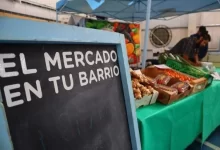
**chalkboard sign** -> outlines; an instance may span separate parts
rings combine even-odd
[[[133,96],[124,36],[120,34],[71,26],[52,23],[35,22],[33,21],[0,17],[0,106],[0,112],[7,115],[7,120],[0,114],[0,123],[4,122],[4,127],[0,127],[0,133],[8,133],[0,136],[0,150],[16,150],[85,150],[141,150],[139,133],[135,109],[134,96]],[[7,129],[7,121],[9,132]]]
[[[126,112],[124,98],[120,76],[116,50],[115,46],[103,45],[96,46],[94,45],[71,45],[27,44],[0,44],[0,63],[1,67],[0,74],[1,91],[11,134],[15,150],[88,150],[92,149],[97,150],[127,150],[131,149],[131,145]]]

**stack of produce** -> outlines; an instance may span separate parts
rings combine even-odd
[[[190,84],[190,86],[194,89],[191,92],[191,94],[199,92],[203,90],[206,86],[208,82],[206,78],[202,77],[204,78],[197,78],[186,74],[172,69],[170,68],[171,69],[166,68],[168,69],[159,69],[159,68],[157,69],[165,75],[167,75],[173,78],[179,79],[180,81],[185,82]]]
[[[178,93],[177,89],[167,86],[159,84],[158,85],[157,84],[155,88],[162,90],[168,94],[174,96],[178,95]]]
[[[155,81],[151,79],[148,77],[147,77],[143,74],[137,74],[135,71],[131,70],[130,73],[131,73],[132,81],[132,86],[134,94],[135,99],[141,99],[145,96],[148,95],[152,95],[154,90],[151,85],[155,84]]]
[[[182,74],[178,74],[180,75],[177,77],[178,73],[174,71],[172,72],[172,70],[166,69],[166,72],[165,69],[163,69],[163,70],[165,74],[161,74],[157,75],[157,77],[155,79],[157,83],[157,87],[165,91],[168,91],[174,93],[173,95],[177,95],[178,94],[183,93],[189,89],[189,84],[184,81],[188,81],[188,78],[183,76]],[[179,78],[177,79],[181,78],[183,80],[179,80],[182,82],[178,82],[174,84],[170,84],[168,87],[167,85],[171,79],[171,77],[173,78]],[[171,74],[169,75],[165,75],[167,72]],[[171,72],[169,72],[170,70]]]
[[[188,82],[189,81],[190,82],[196,79],[193,77],[188,76],[183,74],[183,73],[178,72],[171,69],[164,69],[161,71],[165,72],[163,73],[173,78],[177,78],[182,81],[184,82]]]
[[[143,74],[152,78],[156,82],[153,87],[155,89],[159,92],[158,101],[159,101],[164,104],[169,104],[173,102],[189,95],[192,89],[190,84],[188,84],[191,79],[191,78],[184,74],[179,72],[175,72],[174,70],[170,69],[160,69],[156,67],[150,67],[143,70],[142,69]]]
[[[196,67],[191,65],[184,61],[184,59],[179,56],[173,56],[171,57],[167,57],[166,60],[166,65],[173,69],[183,73],[187,74],[196,78],[201,78],[203,77],[207,79],[208,81],[208,85],[210,85],[212,83],[213,79],[213,77],[208,73]]]

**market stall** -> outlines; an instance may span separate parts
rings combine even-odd
[[[0,18],[0,39],[1,43],[0,60],[1,69],[0,73],[1,88],[0,123],[5,125],[0,128],[2,134],[0,136],[0,148],[10,150],[14,148],[20,150],[50,149],[54,150],[67,149],[96,149],[100,148],[108,150],[117,149],[127,150],[131,149],[140,150],[140,137],[142,142],[142,149],[183,149],[202,132],[204,141],[212,130],[220,124],[219,115],[219,104],[216,97],[212,95],[213,99],[208,102],[209,93],[213,92],[217,95],[219,88],[217,81],[213,82],[210,74],[186,64],[182,61],[177,61],[191,69],[191,73],[181,69],[166,60],[168,67],[163,68],[156,66],[140,70],[129,70],[124,37],[120,34],[55,24],[43,23],[4,18]],[[69,1],[65,0],[58,3],[58,11],[69,11],[84,12],[76,8],[82,8],[90,13],[98,15],[108,14],[107,17],[112,16],[131,19],[137,18],[146,4],[141,5],[137,14],[132,13],[132,16],[121,15],[106,11],[107,7],[121,12],[121,7],[112,1],[111,5],[102,6],[103,0],[99,6],[91,5],[91,1]],[[202,11],[217,8],[215,0],[200,1],[196,0],[188,12],[195,10]],[[121,4],[127,9],[131,7],[135,10],[142,1],[137,3],[132,1]],[[148,13],[146,13],[148,25],[150,16],[151,0],[147,0]],[[166,2],[163,6],[158,7],[157,11],[170,7],[171,2]],[[146,43],[141,66],[145,67],[146,49]],[[178,1],[178,8],[182,8],[181,4],[185,4],[185,1]],[[80,3],[87,4],[87,7],[79,7]],[[158,18],[162,13],[158,15],[156,11],[153,17]],[[135,105],[137,109],[137,117],[136,119]],[[152,4],[159,6],[160,2]],[[98,13],[92,11],[100,9]],[[145,20],[143,16],[138,20]],[[146,42],[148,36],[146,31]],[[139,124],[140,136],[138,130]]]
[[[143,107],[137,110],[137,114],[141,139],[142,147],[143,150],[151,150],[157,149],[164,150],[168,150],[185,149],[189,145],[202,133],[202,141],[204,142],[216,127],[220,125],[220,116],[219,118],[220,108],[219,110],[220,104],[219,99],[220,85],[219,81],[213,81],[212,85],[203,91],[172,104],[168,106],[158,103],[154,105]]]
[[[154,89],[158,91],[159,94],[157,99],[157,103],[149,106],[150,103],[142,103],[143,107],[137,108],[137,115],[139,126],[141,142],[143,150],[155,149],[168,150],[184,149],[189,145],[202,133],[202,141],[204,142],[215,128],[220,125],[219,109],[220,103],[218,100],[218,94],[220,91],[220,87],[219,78],[214,75],[215,74],[218,76],[219,69],[215,72],[215,67],[209,63],[203,66],[203,69],[192,66],[188,64],[179,56],[173,56],[169,58],[169,55],[166,64],[168,65],[158,65],[146,68],[141,71],[139,70],[131,71],[132,83],[135,100],[138,105],[144,99],[143,90],[137,91],[137,87],[141,87],[140,85],[134,84],[134,76],[140,82],[146,85],[152,85]],[[142,96],[142,97],[138,95],[138,91]],[[187,87],[186,84],[190,84]]]

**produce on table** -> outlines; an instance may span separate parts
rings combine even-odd
[[[169,93],[171,95],[178,95],[178,90],[174,88],[163,85],[159,84],[155,86],[157,87],[155,88],[158,88]]]
[[[184,82],[179,82],[175,84],[170,87],[177,89],[179,93],[183,93],[187,91],[189,88],[190,87],[189,84],[188,84]]]
[[[150,95],[153,94],[154,89],[150,86],[149,86],[152,81],[147,80],[150,78],[148,78],[144,75],[142,74],[138,74],[136,73],[132,70],[130,70],[130,72],[132,79],[132,86],[134,94],[135,99],[137,99],[137,100],[142,98],[146,95]]]
[[[170,81],[171,77],[163,74],[159,74],[161,75],[158,75],[155,79],[158,84],[167,85],[168,82]]]
[[[177,78],[181,81],[185,82],[189,81],[190,82],[196,79],[192,77],[190,77],[188,76],[183,74],[183,73],[178,72],[171,69],[162,69],[165,74],[171,76],[169,77]]]
[[[145,77],[148,81],[151,86],[155,86],[157,84],[156,80],[146,76]]]
[[[166,61],[166,65],[173,69],[174,69],[183,73],[185,73],[191,76],[198,78],[205,77],[205,78],[210,79],[211,82],[210,83],[212,82],[212,78],[210,74],[205,72],[204,71],[197,68],[191,65],[184,63],[186,62],[181,62],[173,59],[169,59],[169,57]]]

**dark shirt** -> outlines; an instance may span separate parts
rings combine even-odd
[[[184,38],[179,41],[170,51],[170,53],[177,55],[183,56],[184,54],[188,56],[190,60],[191,59],[194,59],[194,57],[197,52],[196,45],[196,41],[195,37],[187,37],[189,38]]]
[[[198,39],[200,38],[200,35],[198,34],[193,34],[189,37],[194,37]]]
[[[201,60],[207,55],[208,49],[208,45],[201,47],[202,46],[197,45],[198,50],[198,54],[199,60]],[[194,37],[198,39],[200,38],[200,35],[198,34],[194,34],[190,36],[193,37]]]

